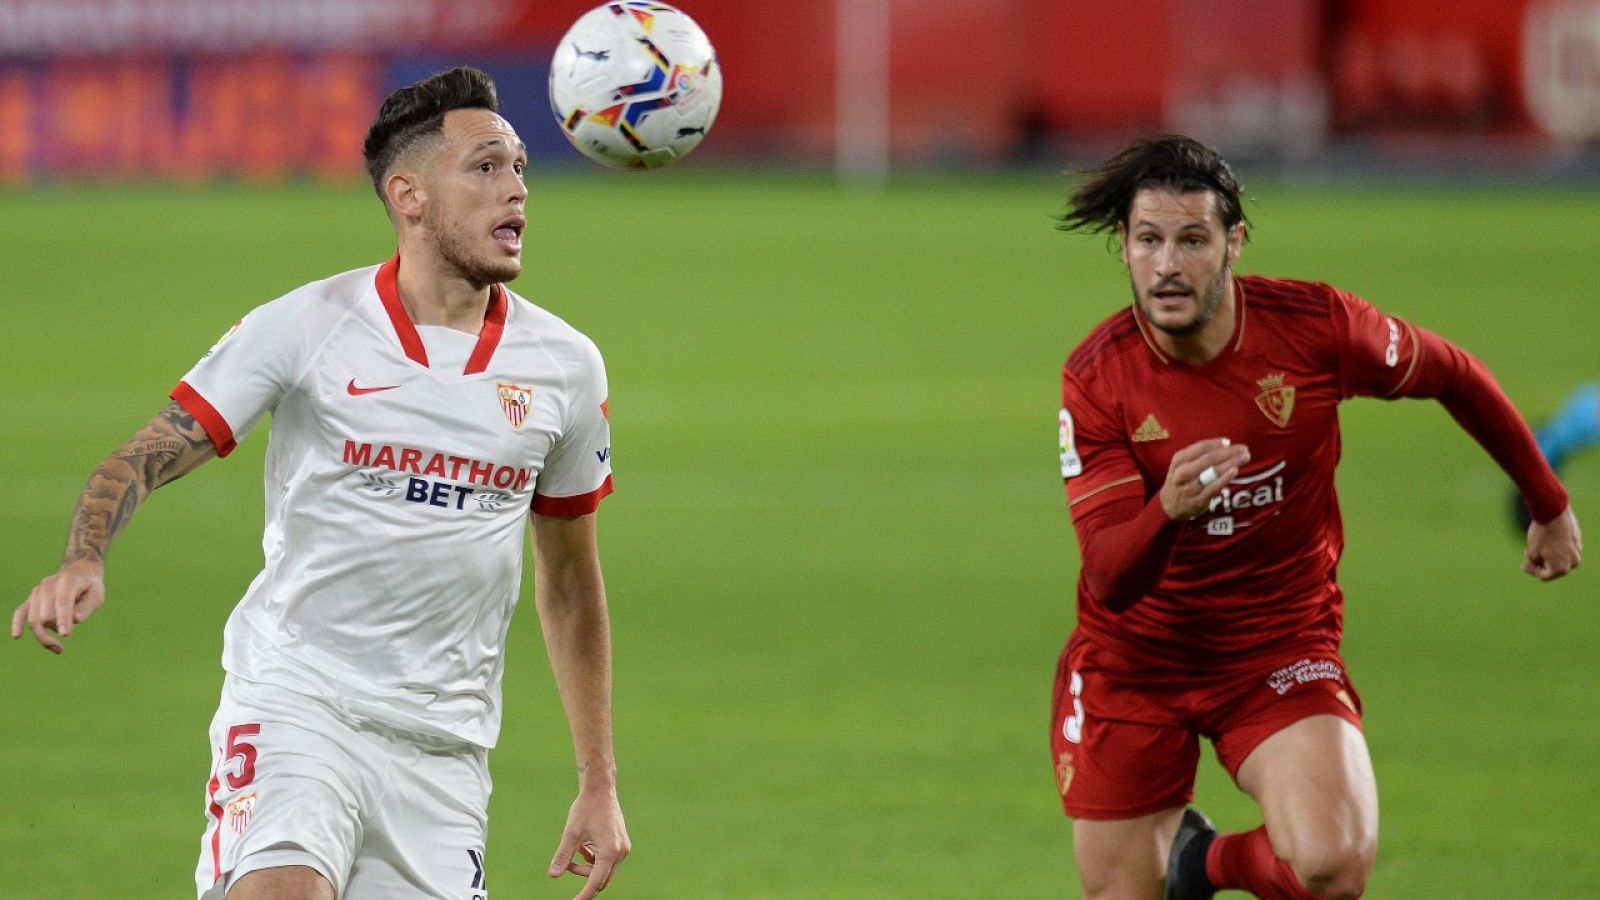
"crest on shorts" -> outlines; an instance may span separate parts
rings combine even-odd
[[[1064,750],[1057,755],[1056,774],[1060,791],[1063,797],[1067,794],[1075,773],[1075,767],[1070,753]]]
[[[1281,373],[1268,375],[1256,381],[1263,391],[1255,397],[1256,405],[1268,419],[1280,427],[1286,427],[1293,412],[1296,390],[1294,386],[1285,384],[1286,375]]]
[[[532,388],[508,382],[497,382],[497,395],[502,411],[513,428],[520,428],[527,416],[531,405]]]
[[[232,831],[238,834],[243,834],[248,827],[251,821],[258,802],[258,795],[256,791],[251,791],[228,802],[225,808],[227,822]]]

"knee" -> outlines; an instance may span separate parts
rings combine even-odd
[[[1375,834],[1349,834],[1321,842],[1319,845],[1304,847],[1285,860],[1305,890],[1315,897],[1325,900],[1354,900],[1361,897],[1375,860],[1377,843]]]

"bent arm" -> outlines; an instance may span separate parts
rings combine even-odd
[[[1416,328],[1416,337],[1423,361],[1414,386],[1405,393],[1413,397],[1435,397],[1468,434],[1473,437],[1511,478],[1525,499],[1536,522],[1550,523],[1568,508],[1568,495],[1539,449],[1532,432],[1485,365],[1462,348],[1424,329]]]
[[[1123,612],[1152,591],[1164,572],[1182,530],[1182,522],[1168,517],[1158,494],[1143,504],[1132,494],[1108,502],[1075,520],[1082,563],[1081,573],[1089,594],[1111,612]]]
[[[29,629],[42,646],[59,655],[63,650],[62,639],[104,603],[103,568],[110,545],[151,491],[178,478],[217,454],[205,431],[179,404],[169,404],[119,449],[104,459],[91,475],[74,511],[63,560],[57,572],[43,579],[14,612],[11,633],[14,640]]]
[[[1203,514],[1250,459],[1249,448],[1222,438],[1211,438],[1191,444],[1174,453],[1161,488],[1147,499],[1141,499],[1142,482],[1130,482],[1110,488],[1118,492],[1085,511],[1073,514],[1079,541],[1083,581],[1090,595],[1112,613],[1127,610],[1156,587],[1166,569],[1186,522]],[[1209,480],[1200,481],[1202,471]]]
[[[1422,329],[1416,329],[1420,351],[1431,363],[1420,374],[1410,396],[1435,396],[1462,428],[1478,442],[1514,481],[1534,520],[1529,529],[1523,571],[1544,581],[1560,578],[1580,564],[1582,549],[1581,532],[1565,491],[1524,420],[1481,361],[1454,344]]]

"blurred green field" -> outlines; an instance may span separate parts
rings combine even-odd
[[[1071,622],[1076,553],[1057,475],[1055,422],[1061,359],[1090,326],[1127,300],[1126,277],[1098,240],[1054,233],[1062,184],[1047,176],[898,183],[879,196],[842,190],[823,180],[681,173],[567,175],[533,181],[522,292],[594,336],[608,356],[618,491],[600,516],[616,643],[616,735],[624,805],[636,848],[606,898],[924,898],[1077,897],[1066,822],[1059,810],[1047,747],[1050,677]],[[1346,657],[1364,696],[1383,806],[1382,848],[1368,897],[1563,898],[1600,896],[1600,593],[1592,571],[1546,586],[1518,573],[1521,551],[1504,520],[1505,478],[1436,404],[1359,401],[1345,407]],[[7,613],[57,563],[73,501],[92,466],[160,407],[170,386],[242,312],[306,281],[384,259],[393,237],[371,192],[80,188],[0,193],[0,283],[8,329],[0,407],[0,466],[13,475],[0,528]],[[0,896],[10,898],[192,897],[223,621],[260,564],[262,429],[236,453],[157,493],[113,550],[106,605],[55,659],[28,641],[0,647]],[[1531,418],[1547,413],[1574,382],[1600,377],[1600,194],[1569,190],[1262,187],[1242,270],[1331,280],[1476,351]],[[487,861],[495,897],[570,897],[578,885],[543,876],[574,789],[570,748],[530,604],[514,628]],[[1260,820],[1208,756],[1198,800],[1227,829]],[[1600,509],[1600,455],[1565,473],[1581,518]]]

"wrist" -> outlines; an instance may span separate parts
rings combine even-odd
[[[616,767],[613,761],[607,761],[582,764],[578,766],[578,777],[580,791],[598,791],[612,794],[616,794]]]
[[[68,572],[98,578],[103,578],[104,570],[104,564],[102,560],[86,557],[80,557],[74,558],[70,557],[63,560],[59,570],[64,573]]]

